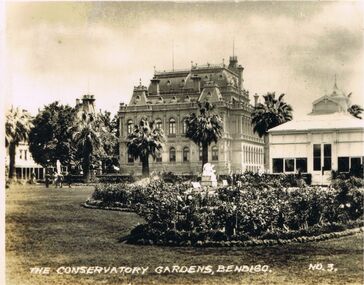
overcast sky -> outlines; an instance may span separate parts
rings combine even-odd
[[[152,77],[154,68],[161,70],[172,68],[172,50],[174,45],[174,65],[176,69],[190,67],[192,61],[199,64],[227,62],[233,51],[233,41],[235,41],[235,53],[244,69],[244,86],[252,94],[263,94],[269,91],[286,94],[285,100],[292,105],[296,116],[310,112],[312,101],[332,90],[336,73],[339,88],[348,93],[353,91],[352,102],[363,105],[363,91],[364,59],[363,44],[364,16],[363,4],[358,2],[292,2],[194,3],[61,2],[57,3],[34,3],[7,3],[6,12],[6,103],[22,107],[35,114],[38,108],[56,100],[73,106],[76,98],[88,93],[96,95],[96,107],[116,113],[120,102],[128,103],[134,86],[139,84],[139,77],[146,86]]]

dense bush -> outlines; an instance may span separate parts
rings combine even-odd
[[[280,180],[264,182],[265,176],[258,183],[248,180],[252,176],[244,177],[247,181],[242,181],[235,186],[220,187],[216,190],[206,189],[202,191],[191,189],[188,182],[175,184],[167,183],[160,179],[131,184],[99,185],[93,195],[94,199],[102,200],[105,205],[111,205],[117,203],[129,206],[146,220],[146,224],[139,226],[132,231],[129,242],[139,242],[143,240],[149,244],[166,244],[177,243],[195,244],[208,241],[214,242],[235,241],[244,242],[254,239],[282,238],[297,237],[301,235],[313,236],[335,230],[345,229],[351,224],[360,222],[363,217],[364,188],[362,188],[363,182],[354,178],[348,181],[338,181],[331,187],[324,188],[318,187],[306,187],[286,188]]]

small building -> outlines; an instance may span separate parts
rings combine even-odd
[[[22,180],[30,180],[33,172],[34,172],[36,179],[40,180],[44,179],[45,175],[45,169],[39,164],[35,163],[29,150],[29,146],[27,142],[22,141],[16,148],[15,159],[15,164],[16,178]],[[9,160],[9,156],[7,151],[5,160],[7,172],[8,172]]]
[[[120,128],[120,172],[125,175],[141,173],[141,165],[139,161],[135,161],[127,152],[126,141],[128,135],[133,129],[134,124],[138,124],[141,118],[145,117],[156,122],[158,128],[163,129],[167,140],[160,156],[155,160],[150,160],[150,171],[171,171],[177,174],[198,174],[201,170],[202,150],[189,139],[185,137],[186,129],[185,119],[193,112],[198,113],[198,102],[208,101],[216,106],[215,111],[221,116],[224,126],[223,137],[215,144],[210,145],[208,161],[214,164],[218,174],[227,174],[231,171],[257,171],[264,167],[263,140],[253,133],[251,122],[251,114],[253,109],[250,104],[249,93],[243,86],[243,67],[238,64],[237,56],[231,56],[228,64],[212,64],[202,65],[192,64],[190,68],[182,70],[156,71],[148,87],[141,85],[135,87],[128,106],[122,103],[119,110]]]
[[[312,184],[330,184],[331,171],[345,172],[362,170],[364,159],[364,122],[348,113],[347,109],[351,106],[350,95],[347,95],[338,88],[335,80],[334,88],[331,94],[325,95],[313,102],[312,112],[306,116],[298,118],[273,128],[269,130],[270,171],[273,173],[310,173],[312,176]]]

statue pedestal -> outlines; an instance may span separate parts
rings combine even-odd
[[[215,175],[211,176],[209,176],[203,175],[201,178],[201,186],[204,187],[204,186],[217,187],[217,180]]]

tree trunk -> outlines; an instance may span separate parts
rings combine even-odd
[[[143,158],[141,158],[142,164],[142,176],[145,177],[149,177],[149,157],[147,156]]]
[[[90,165],[91,155],[89,154],[85,154],[82,165],[83,170],[83,174],[84,182],[87,183],[90,181]]]
[[[15,163],[16,145],[15,143],[11,142],[9,145],[9,179],[14,179],[12,178],[16,177]]]
[[[203,143],[202,146],[202,170],[203,172],[203,167],[208,161],[208,145],[207,143]]]

